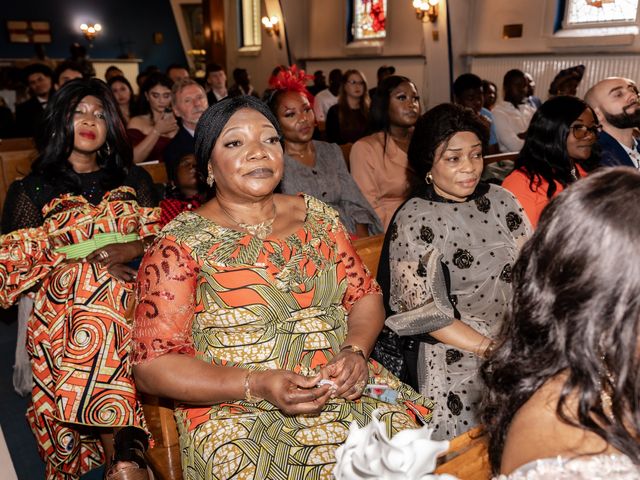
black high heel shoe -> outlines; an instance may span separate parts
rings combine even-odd
[[[117,432],[114,436],[114,442],[115,454],[108,468],[106,469],[105,480],[149,480],[147,466],[144,457],[144,453],[148,447],[148,439],[146,433],[142,430],[135,427],[124,427]]]

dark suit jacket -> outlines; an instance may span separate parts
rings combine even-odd
[[[211,106],[218,102],[218,101],[213,91],[210,91],[207,93],[208,105]],[[226,98],[228,97],[223,97]]]
[[[20,104],[16,105],[16,111],[15,115],[16,121],[16,135],[22,137],[33,137],[42,120],[44,110],[36,96],[32,98]]]
[[[169,181],[175,177],[175,172],[180,159],[187,154],[193,154],[195,149],[195,139],[182,125],[178,132],[171,140],[163,152],[163,157]]]
[[[605,166],[625,166],[636,167],[626,151],[618,141],[606,132],[602,131],[599,135],[597,142],[601,150],[601,154],[600,165]]]

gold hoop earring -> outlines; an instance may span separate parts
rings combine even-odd
[[[425,177],[425,182],[430,185],[431,184],[433,183],[433,178],[431,172],[428,172]]]

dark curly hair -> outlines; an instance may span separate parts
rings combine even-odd
[[[640,209],[628,207],[640,199],[640,173],[635,169],[620,167],[597,172],[572,185],[551,201],[543,213],[535,233],[522,250],[513,268],[513,298],[506,315],[498,346],[481,368],[486,391],[482,409],[482,420],[489,434],[489,455],[494,472],[498,473],[506,437],[515,414],[546,382],[562,373],[567,374],[555,411],[560,421],[595,434],[631,459],[636,465],[640,464],[640,444],[637,439],[640,429],[640,361],[638,344],[640,322]],[[601,398],[602,389],[611,394],[611,411],[605,411]],[[577,412],[570,411],[568,405],[575,394],[577,398]]]
[[[214,146],[222,131],[233,114],[242,109],[250,109],[255,110],[264,116],[275,128],[282,142],[283,137],[281,128],[275,116],[266,104],[262,101],[252,96],[245,95],[237,97],[228,97],[216,103],[207,109],[202,115],[196,127],[195,134],[195,153],[198,173],[202,179],[206,179],[208,174],[208,167]]]
[[[575,180],[571,176],[572,164],[567,151],[566,144],[570,131],[570,125],[586,110],[590,110],[597,119],[595,114],[589,105],[579,98],[571,96],[559,96],[546,101],[535,113],[528,128],[524,145],[515,162],[515,168],[524,172],[530,178],[530,187],[531,191],[543,181],[548,182],[547,198],[552,198],[556,191],[555,180],[564,187]],[[588,172],[593,170],[599,165],[599,152],[594,142],[590,158],[579,164]]]
[[[93,96],[100,100],[105,114],[107,134],[105,143],[97,153],[98,166],[106,173],[103,187],[110,189],[120,185],[126,176],[132,164],[132,150],[117,105],[110,89],[102,80],[93,78],[86,80],[80,79],[64,84],[48,102],[43,118],[43,124],[36,139],[36,144],[39,154],[32,167],[33,172],[42,176],[53,185],[64,187],[66,192],[81,193],[80,178],[68,161],[74,147],[74,135],[73,116],[77,106],[84,97]]]
[[[437,106],[426,112],[417,122],[408,150],[408,159],[411,166],[421,180],[419,187],[424,186],[424,178],[433,166],[436,151],[441,144],[447,143],[455,133],[467,131],[475,134],[485,147],[488,139],[488,130],[475,113],[459,105],[445,103]]]

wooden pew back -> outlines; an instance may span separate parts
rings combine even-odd
[[[384,241],[384,234],[374,236],[361,238],[354,241],[353,244],[356,251],[365,265],[366,265],[374,278],[376,277],[383,243]]]
[[[482,427],[477,427],[451,440],[449,449],[444,456],[439,459],[439,464],[434,473],[441,474],[450,474],[462,480],[487,480],[491,479],[491,470],[488,457],[488,438],[486,434],[483,434]]]
[[[25,176],[31,171],[31,164],[37,156],[37,151],[32,148],[24,150],[14,150],[0,151],[0,211],[1,211],[5,201],[7,191],[12,182]]]

